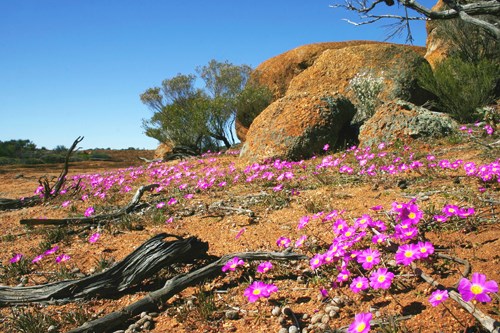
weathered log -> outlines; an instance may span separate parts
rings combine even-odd
[[[151,184],[142,186],[138,189],[134,196],[128,205],[114,212],[109,214],[105,214],[97,215],[92,217],[76,218],[50,219],[24,219],[20,220],[20,224],[33,226],[36,225],[47,225],[90,224],[96,224],[102,221],[107,220],[112,220],[120,217],[133,211],[139,203],[140,200],[145,191],[149,191],[155,188],[159,187],[159,184]]]
[[[174,235],[178,239],[174,241],[164,242],[163,239],[170,235],[163,233],[148,240],[116,265],[105,271],[79,280],[66,280],[42,285],[23,287],[14,287],[0,286],[0,306],[30,303],[53,303],[60,304],[98,296],[102,297],[122,292],[137,284],[146,278],[150,277],[164,267],[175,263],[191,261],[196,258],[204,258],[208,249],[208,244],[194,237],[183,239]]]
[[[24,198],[18,199],[0,198],[0,211],[10,210],[17,209],[34,206],[40,204],[42,201],[41,197],[37,195],[33,196],[32,196]]]
[[[119,311],[113,312],[105,316],[92,321],[87,322],[81,326],[70,331],[67,333],[91,333],[112,332],[125,323],[129,319],[140,314],[144,311],[148,312],[159,311],[160,305],[164,305],[166,301],[186,288],[206,279],[207,278],[223,274],[222,269],[226,262],[235,257],[248,261],[261,260],[298,260],[307,259],[306,256],[294,253],[286,252],[243,252],[224,255],[219,259],[212,263],[188,273],[178,275],[167,281],[163,288],[150,293],[146,296],[138,301],[133,303]]]

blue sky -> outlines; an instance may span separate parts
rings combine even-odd
[[[152,149],[158,145],[157,141],[144,135],[140,120],[151,117],[151,112],[140,102],[139,95],[149,87],[158,86],[163,79],[172,77],[179,73],[194,73],[195,67],[205,65],[212,59],[255,67],[267,59],[304,44],[331,41],[358,40],[385,40],[388,31],[382,26],[388,23],[356,27],[344,22],[341,18],[356,18],[341,9],[328,8],[335,0],[239,0],[185,0],[181,1],[151,0],[0,0],[0,140],[29,139],[39,147],[53,148],[59,145],[70,146],[77,136],[86,136],[80,145],[84,148],[108,147],[118,149],[130,147]],[[422,21],[414,26],[415,45],[425,45],[425,29]],[[404,35],[392,42],[404,43]]]

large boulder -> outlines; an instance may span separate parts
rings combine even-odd
[[[279,99],[266,108],[253,122],[247,134],[247,140],[243,146],[240,155],[251,161],[261,161],[276,158],[291,160],[298,160],[310,157],[315,153],[320,152],[324,144],[335,145],[338,140],[340,132],[344,126],[350,122],[355,113],[354,105],[349,100],[342,96],[331,97],[326,99],[321,96],[304,93],[289,95]]]
[[[375,76],[383,76],[385,87],[381,94],[382,98],[386,100],[397,98],[403,98],[420,105],[433,98],[430,94],[417,86],[415,75],[417,67],[428,65],[424,58],[425,48],[420,47],[378,42],[360,41],[351,41],[349,42],[323,43],[302,46],[267,60],[257,67],[255,79],[261,84],[268,86],[273,92],[276,99],[286,95],[307,92],[317,95],[330,95],[337,92],[350,98],[354,95],[348,88],[349,82],[356,74],[369,71]],[[249,130],[241,124],[236,124],[236,132],[245,133]],[[238,136],[241,141],[245,142],[245,137]]]
[[[368,44],[376,44],[380,42],[368,41],[346,41],[344,42],[329,42],[309,44],[298,47],[262,62],[253,72],[250,79],[251,83],[267,86],[271,91],[275,100],[285,96],[291,81],[295,77],[314,64],[316,60],[325,50],[338,49],[353,46]],[[245,142],[248,126],[236,121],[235,126],[237,136],[241,142]]]
[[[410,139],[426,137],[442,137],[450,134],[458,129],[458,123],[452,119],[449,115],[442,113],[430,111],[426,109],[405,101],[397,100],[382,105],[378,107],[374,115],[361,126],[359,136],[359,142],[360,146],[371,146],[378,143],[392,141],[398,139],[404,142]]]
[[[428,92],[418,87],[415,74],[420,66],[429,66],[423,57],[425,48],[387,43],[371,42],[353,43],[346,42],[344,47],[340,47],[341,43],[335,43],[336,48],[325,48],[320,55],[317,49],[313,59],[296,74],[292,75],[290,69],[297,65],[300,48],[294,50],[294,66],[288,66],[284,63],[280,64],[279,59],[284,60],[282,55],[267,61],[267,66],[260,66],[262,78],[273,77],[275,86],[285,90],[283,97],[274,102],[258,116],[254,120],[245,136],[248,144],[244,146],[241,156],[259,159],[272,157],[279,158],[302,158],[318,152],[317,147],[323,144],[333,142],[337,143],[342,140],[329,138],[328,142],[319,140],[313,145],[289,145],[293,141],[314,142],[314,137],[303,137],[311,132],[304,129],[315,127],[320,119],[313,115],[315,107],[320,99],[341,94],[352,100],[354,94],[349,88],[349,81],[359,73],[369,71],[376,77],[384,77],[384,86],[380,95],[381,101],[388,101],[398,98],[404,99],[420,105],[433,98]],[[334,122],[334,128],[330,132],[330,136],[346,132],[346,128],[336,129],[341,122]],[[265,67],[273,71],[273,75],[266,76]],[[281,69],[288,71],[281,76],[276,73]],[[293,126],[299,126],[299,130],[294,131]],[[271,60],[277,67],[270,67]],[[320,126],[327,126],[330,122],[326,122]],[[302,147],[302,151],[298,152],[298,147]]]
[[[445,26],[447,23],[439,20],[430,20],[426,22],[427,39],[426,40],[426,51],[425,58],[434,69],[436,64],[448,56],[448,54],[453,47],[453,45],[444,36],[446,27]],[[446,8],[446,4],[442,0],[438,0],[438,1],[432,8],[433,11],[438,11],[442,10]]]
[[[327,42],[304,45],[288,51],[265,61],[258,66],[252,74],[251,80],[260,84],[267,86],[273,93],[275,99],[283,97],[287,92],[290,81],[295,77],[314,64],[316,60],[325,50],[336,49],[341,49],[347,47],[368,44],[379,43],[371,41],[347,41],[345,42]]]

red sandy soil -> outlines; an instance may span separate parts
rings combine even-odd
[[[283,192],[273,192],[277,180],[246,183],[242,171],[247,164],[235,155],[207,157],[193,171],[212,165],[230,166],[231,162],[242,175],[239,182],[233,185],[229,177],[227,187],[196,192],[192,200],[181,199],[178,204],[168,208],[160,221],[154,222],[155,203],[176,196],[182,198],[175,186],[158,194],[146,193],[141,200],[152,203],[152,208],[143,214],[131,214],[131,227],[112,225],[102,227],[100,239],[94,244],[88,243],[88,236],[96,230],[85,230],[68,236],[56,244],[72,258],[63,265],[70,269],[78,268],[83,275],[91,274],[102,257],[119,261],[149,238],[163,232],[184,236],[195,236],[209,243],[209,254],[219,256],[232,252],[251,251],[280,251],[275,242],[281,235],[295,240],[305,232],[309,236],[306,246],[296,251],[313,257],[315,246],[332,240],[331,224],[311,221],[306,232],[296,230],[300,217],[321,211],[346,210],[344,218],[351,221],[365,213],[387,220],[385,213],[376,213],[369,208],[380,205],[388,212],[393,201],[407,202],[413,197],[419,198],[416,202],[426,213],[423,223],[431,225],[424,236],[446,254],[468,260],[474,272],[485,273],[488,279],[500,282],[499,184],[495,182],[486,185],[476,177],[466,177],[463,169],[432,172],[407,172],[392,176],[374,177],[341,175],[337,172],[315,177],[312,172],[323,156],[304,162],[305,171],[294,168],[295,178],[287,182]],[[255,303],[249,303],[242,294],[251,279],[261,279],[260,274],[248,269],[252,264],[185,290],[164,304],[150,332],[275,332],[292,324],[290,319],[272,315],[272,308],[288,306],[301,320],[301,328],[309,326],[311,317],[331,304],[331,299],[340,297],[344,300],[336,317],[329,319],[328,324],[332,329],[350,325],[356,313],[374,311],[374,319],[387,319],[406,316],[406,320],[371,330],[381,332],[484,332],[474,317],[450,299],[435,308],[429,304],[428,297],[436,289],[415,276],[410,267],[390,267],[391,256],[383,260],[397,275],[390,293],[375,292],[365,295],[354,294],[347,285],[331,287],[338,271],[327,267],[312,273],[308,261],[273,263],[275,268],[262,279],[276,283],[280,291]],[[88,206],[93,205],[98,213],[120,208],[128,202],[139,186],[152,183],[145,173],[132,183],[132,192],[116,194],[105,200],[91,197],[84,203],[76,196],[64,195],[34,207],[0,212],[2,231],[0,261],[6,267],[14,254],[22,253],[29,259],[40,253],[40,244],[51,227],[26,228],[19,223],[20,219],[28,218],[81,216]],[[40,306],[28,306],[26,311],[38,311],[58,320],[60,332],[79,326],[65,321],[65,314],[82,313],[87,317],[98,317],[120,309],[140,299],[156,286],[161,287],[172,271],[158,273],[133,291],[112,299],[94,299],[75,304]],[[44,165],[40,166],[0,166],[0,198],[16,198],[33,195],[41,175],[57,176],[63,165]],[[461,159],[478,163],[490,163],[499,158],[498,152],[466,140],[456,145],[441,139],[437,142],[415,142],[409,145],[417,157],[432,153],[439,159]],[[69,175],[104,173],[132,166],[149,167],[136,156],[152,158],[152,151],[107,152],[120,162],[83,162],[70,164]],[[453,288],[461,278],[462,265],[437,258],[416,264],[445,287]],[[431,210],[439,211],[447,203],[476,208],[475,217],[442,224],[432,223]],[[222,200],[225,206],[249,208],[255,213],[255,219],[233,211],[223,210],[176,218],[170,225],[162,222],[179,210],[209,205]],[[52,260],[46,259],[27,276],[27,285],[49,282],[45,275],[35,273],[57,271],[61,267]],[[493,294],[491,303],[474,303],[478,309],[499,322],[500,318],[499,296]],[[214,308],[205,317],[198,296],[200,288],[215,291],[213,298]],[[14,330],[12,308],[4,307],[0,311],[5,332]],[[243,202],[245,196],[257,195],[263,191],[269,195],[250,204]],[[16,286],[23,279],[18,277],[0,280],[0,284]],[[238,311],[238,319],[227,319],[225,313],[229,310]],[[319,297],[320,287],[328,290],[329,299]],[[71,199],[73,208],[62,208],[61,203]],[[388,150],[401,154],[403,149],[392,147]],[[236,240],[236,235],[243,227],[246,231]],[[302,175],[309,177],[304,182],[297,179]],[[197,164],[198,158],[184,162]],[[171,167],[179,162],[167,162]],[[291,189],[300,193],[292,196]],[[321,332],[318,328],[308,331]]]

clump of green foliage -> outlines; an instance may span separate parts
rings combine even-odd
[[[477,62],[469,62],[457,56],[452,56],[437,64],[433,72],[428,68],[423,67],[419,72],[419,84],[425,89],[437,96],[436,107],[439,111],[448,113],[461,122],[471,122],[477,120],[479,116],[477,109],[486,105],[494,101],[495,95],[495,89],[500,73],[500,68],[499,64],[486,59],[481,60]]]
[[[236,116],[238,121],[244,126],[248,128],[256,117],[271,103],[273,99],[273,95],[271,91],[267,86],[254,84],[248,84],[240,94],[238,95],[236,103],[237,103],[237,111]]]
[[[266,95],[261,88],[249,88],[245,89],[252,70],[248,65],[234,65],[228,62],[220,62],[212,60],[205,66],[196,69],[198,75],[188,74],[190,75],[180,74],[174,77],[163,81],[161,87],[150,88],[140,95],[140,100],[154,112],[150,119],[143,119],[143,126],[146,135],[165,143],[171,143],[175,146],[185,146],[198,153],[208,150],[217,149],[221,144],[228,148],[237,142],[234,137],[234,125],[238,109],[242,109],[242,103],[246,102],[260,105],[262,96]],[[195,86],[199,78],[205,85],[203,89]],[[245,106],[250,111],[254,106]]]
[[[439,111],[449,113],[460,122],[470,122],[483,118],[479,109],[491,103],[499,96],[500,80],[500,64],[498,60],[500,53],[500,46],[498,41],[476,26],[459,19],[454,19],[440,22],[440,38],[446,39],[449,49],[449,57],[437,64],[433,72],[430,68],[422,66],[418,74],[418,81],[420,86],[434,94],[438,99],[433,103]]]

